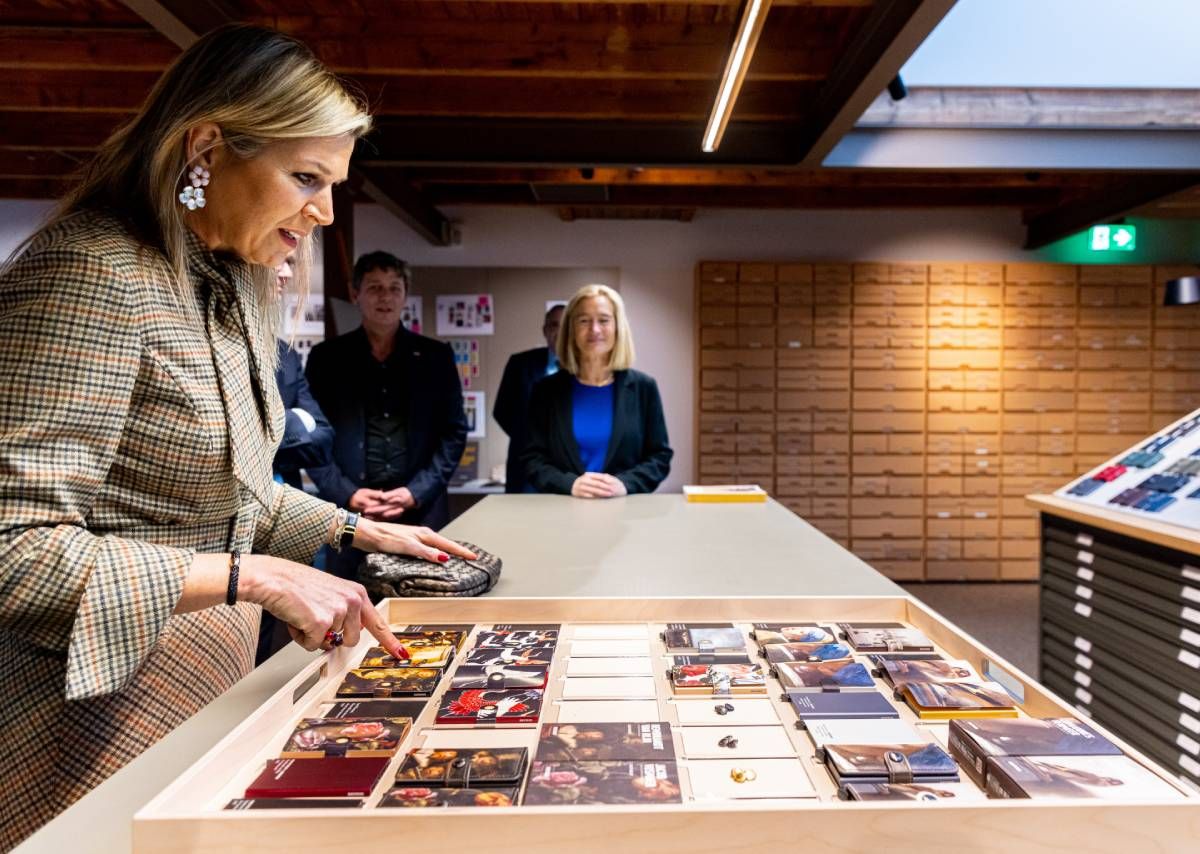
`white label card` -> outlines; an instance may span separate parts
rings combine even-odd
[[[1082,585],[1076,585],[1075,592],[1078,597],[1089,600],[1092,598],[1093,592],[1090,588]]]
[[[1090,569],[1083,566],[1078,566],[1076,572],[1077,577],[1084,581],[1091,582],[1094,578],[1094,572]]]
[[[1094,556],[1091,552],[1079,550],[1077,554],[1077,562],[1090,565],[1094,562]]]
[[[1090,652],[1092,648],[1092,643],[1083,637],[1075,636],[1074,643],[1075,647],[1085,652]]]
[[[1083,688],[1076,688],[1074,694],[1076,698],[1085,704],[1090,704],[1093,698],[1091,693]]]
[[[1094,539],[1090,534],[1082,533],[1083,532],[1076,534],[1075,541],[1076,543],[1087,548],[1093,547]]]
[[[1079,615],[1086,618],[1090,618],[1092,611],[1091,606],[1081,602],[1075,604],[1073,611]]]
[[[1081,671],[1074,671],[1074,678],[1076,682],[1086,688],[1090,688],[1090,686],[1092,681],[1089,675]]]
[[[1081,653],[1076,655],[1074,660],[1076,665],[1086,670],[1090,670],[1093,665],[1093,661],[1087,656]]]

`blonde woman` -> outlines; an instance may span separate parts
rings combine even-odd
[[[622,297],[610,287],[598,284],[583,287],[568,301],[555,346],[561,369],[535,384],[530,403],[528,444],[522,458],[528,481],[537,492],[566,494],[588,499],[621,497],[628,494],[653,492],[669,473],[672,458],[660,395],[652,377],[632,369],[635,348]]]
[[[261,608],[272,612],[307,650],[355,642],[365,629],[396,655],[406,655],[359,586],[303,565],[321,545],[407,553],[435,561],[465,550],[425,529],[364,520],[271,479],[271,461],[283,433],[283,410],[275,383],[277,299],[274,268],[294,252],[302,283],[313,230],[332,221],[331,186],[346,178],[354,141],[369,129],[370,117],[299,42],[267,30],[235,25],[205,35],[166,71],[135,118],[105,143],[73,192],[0,272],[0,648],[0,722],[7,748],[0,760],[0,849],[8,849],[247,674],[252,664]]]

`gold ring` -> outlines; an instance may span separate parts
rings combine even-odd
[[[751,782],[757,779],[757,773],[752,769],[744,769],[736,767],[730,770],[730,775],[734,782],[739,783]]]

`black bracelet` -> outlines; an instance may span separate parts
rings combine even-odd
[[[358,514],[354,512],[348,512],[339,529],[337,539],[336,551],[340,552],[348,548],[352,545],[355,536],[359,518]]]
[[[236,605],[237,599],[238,584],[240,565],[240,552],[237,550],[233,550],[230,555],[230,569],[226,599],[226,605],[231,606]]]

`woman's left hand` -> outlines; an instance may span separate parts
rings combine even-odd
[[[436,563],[445,563],[452,554],[470,560],[476,559],[477,555],[457,543],[442,536],[428,528],[376,521],[364,518],[359,521],[353,542],[354,547],[367,552],[406,554]]]
[[[610,497],[622,497],[628,494],[627,488],[622,480],[616,477],[605,473],[600,473],[596,476],[603,479],[610,489]]]

